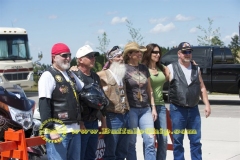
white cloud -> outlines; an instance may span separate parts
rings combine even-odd
[[[192,28],[188,31],[191,33],[196,33],[198,29],[195,27]]]
[[[176,28],[173,23],[170,23],[164,26],[164,25],[160,23],[158,24],[154,27],[154,28],[150,30],[150,33],[157,33],[164,32],[168,32]]]
[[[58,17],[55,15],[51,15],[47,18],[52,19],[56,19]]]
[[[100,29],[97,31],[98,34],[102,34],[106,31],[104,29]]]
[[[125,23],[127,19],[127,17],[121,17],[123,18],[119,17],[114,17],[111,22],[111,24]]]
[[[156,19],[152,18],[148,21],[152,24],[161,23],[167,20],[169,18],[165,17],[163,18]]]
[[[236,35],[238,35],[238,33],[236,32],[231,33],[233,34],[227,35],[221,40],[223,41],[225,45],[230,44],[230,42],[233,40],[231,38],[235,36]]]
[[[178,14],[175,18],[176,21],[189,21],[194,19],[194,17],[186,17],[180,14]]]
[[[239,34],[236,32],[234,32],[230,35],[226,35],[223,39],[224,42],[230,42],[232,37],[234,37],[234,36]]]

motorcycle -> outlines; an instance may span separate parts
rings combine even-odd
[[[27,138],[40,135],[39,134],[39,129],[41,125],[41,121],[38,120],[33,118],[33,116],[35,108],[35,101],[31,100],[26,97],[25,93],[20,86],[14,84],[13,88],[10,88],[6,89],[1,86],[0,87],[0,142],[5,140],[4,139],[4,132],[9,128],[16,130],[24,129],[26,139]],[[45,145],[41,145],[39,146],[27,147],[28,152],[28,156],[30,160],[40,160],[42,156],[46,154],[46,150]]]

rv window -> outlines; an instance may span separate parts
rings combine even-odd
[[[7,41],[5,40],[0,40],[0,59],[3,58],[7,58],[8,56],[8,52]]]
[[[26,58],[26,48],[23,40],[19,39],[15,39],[17,40],[13,40],[12,45],[12,54],[13,56],[17,56],[22,58]]]

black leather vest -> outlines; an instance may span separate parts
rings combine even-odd
[[[187,107],[193,107],[197,105],[199,101],[200,92],[200,83],[199,79],[198,66],[192,64],[192,68],[191,77],[192,82],[188,85],[184,74],[178,62],[174,62],[173,64],[172,62],[173,72],[173,78],[169,86],[169,99],[170,103],[180,106]]]
[[[48,71],[51,73],[54,78],[56,82],[56,86],[52,93],[51,106],[53,110],[53,117],[61,120],[65,124],[69,124],[79,122],[81,118],[81,111],[79,103],[78,103],[72,87],[69,81],[68,83],[61,72],[51,67],[49,67]],[[74,81],[72,80],[70,81],[75,82],[74,76],[73,78],[69,76],[70,79],[74,78]],[[76,88],[74,83],[74,89],[76,92]]]

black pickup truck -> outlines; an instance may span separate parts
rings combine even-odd
[[[199,65],[204,83],[206,87],[209,92],[217,92],[222,93],[239,94],[240,97],[240,64],[234,64],[234,61],[233,56],[230,49],[226,47],[212,46],[192,46],[193,51],[192,54],[192,59]],[[161,60],[162,61],[160,62],[166,66],[171,63],[178,60],[177,52],[177,48],[174,48],[162,56]],[[163,89],[163,93],[167,95],[168,89],[168,83],[167,81],[164,85]]]

